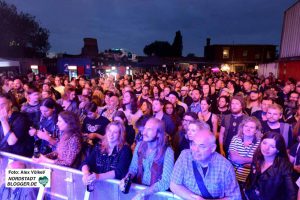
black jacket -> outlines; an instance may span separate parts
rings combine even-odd
[[[292,177],[293,168],[292,164],[284,160],[280,159],[274,162],[274,164],[262,173],[258,172],[253,165],[247,180],[245,188],[249,199],[258,200],[296,200],[297,196],[297,192]],[[258,194],[256,198],[256,194]]]

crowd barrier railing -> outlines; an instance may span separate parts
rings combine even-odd
[[[93,192],[88,192],[82,182],[82,172],[78,170],[66,167],[51,164],[43,163],[36,163],[32,161],[32,159],[25,157],[5,152],[0,151],[0,181],[1,185],[5,183],[5,171],[7,164],[13,160],[18,160],[24,162],[29,169],[51,169],[51,188],[46,188],[40,187],[38,195],[37,200],[47,199],[56,200],[97,200],[101,199],[110,200],[123,200],[132,199],[137,192],[141,190],[146,188],[146,186],[136,184],[132,184],[129,194],[122,193],[119,189],[119,180],[113,179],[102,181],[97,181],[95,184],[95,188]],[[182,199],[174,194],[170,192],[161,192],[154,194],[147,197],[144,199],[151,200],[177,200]]]

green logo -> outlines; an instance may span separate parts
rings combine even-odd
[[[39,177],[39,183],[45,187],[48,182],[48,178],[45,176],[41,177]]]

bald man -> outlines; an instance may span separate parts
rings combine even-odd
[[[190,149],[183,150],[175,164],[171,179],[170,189],[174,193],[184,199],[191,200],[214,199],[241,200],[241,196],[238,184],[235,175],[234,170],[230,162],[216,152],[216,140],[214,135],[206,127],[199,127],[196,134],[191,138]]]

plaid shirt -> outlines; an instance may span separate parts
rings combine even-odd
[[[212,154],[210,162],[205,176],[203,174],[202,168],[199,166],[197,167],[203,179],[205,185],[210,194],[215,198],[225,198],[232,200],[241,200],[241,196],[240,191],[235,175],[234,170],[230,162],[216,152]],[[193,171],[192,163],[193,159],[190,149],[183,150],[175,164],[171,179],[173,183],[184,186],[192,192],[196,194],[201,196],[201,193],[198,187]]]

